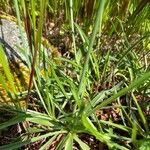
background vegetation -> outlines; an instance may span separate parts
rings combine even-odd
[[[78,149],[91,150],[116,149],[126,150],[131,149],[148,150],[150,146],[150,141],[149,137],[150,133],[149,119],[150,77],[150,64],[149,60],[150,42],[150,12],[149,14],[150,6],[149,0],[83,0],[41,0],[12,0],[0,0],[0,17],[17,23],[20,31],[20,37],[22,41],[22,46],[15,51],[23,57],[14,60],[9,56],[5,54],[3,42],[0,47],[0,99],[0,139],[7,137],[6,142],[0,142],[0,149],[6,150],[11,149],[32,149],[33,147],[40,150],[49,149],[65,149],[65,150]],[[13,131],[15,131],[17,136],[13,135]],[[11,51],[12,54],[16,56],[14,51]],[[28,48],[24,47],[28,42]],[[23,36],[25,32],[27,39]],[[13,136],[8,138],[8,134]],[[16,64],[20,64],[18,68]]]

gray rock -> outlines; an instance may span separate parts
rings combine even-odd
[[[12,61],[12,59],[16,59],[17,58],[23,62],[25,64],[26,64],[25,60],[23,56],[23,50],[22,53],[19,49],[19,47],[23,49],[23,45],[21,40],[20,33],[18,26],[16,23],[5,19],[0,19],[0,43],[2,43],[4,51],[5,52],[8,59],[8,61]],[[27,39],[24,31],[23,37],[26,42],[25,43],[25,47],[26,51],[28,50]],[[25,51],[24,52],[25,54]]]

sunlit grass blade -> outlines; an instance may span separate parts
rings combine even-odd
[[[76,44],[75,41],[76,43],[75,38],[75,34],[74,23],[73,10],[73,2],[75,1],[71,0],[70,1],[70,21],[72,33],[72,34],[73,48],[75,56],[75,60],[76,58]]]
[[[64,148],[65,143],[67,139],[67,136],[64,136],[59,143],[56,148],[56,150],[62,150],[62,148]]]
[[[56,139],[59,134],[57,134],[55,135],[48,140],[45,144],[41,146],[39,150],[45,150],[48,146],[49,148],[49,144],[50,146],[55,139]]]
[[[74,24],[78,31],[80,35],[83,42],[84,43],[88,44],[89,42],[89,40],[84,32],[81,28],[77,23],[74,23]]]
[[[100,133],[99,130],[98,132],[96,128],[89,118],[84,114],[82,116],[82,121],[87,130],[99,140],[104,143],[106,144],[111,148],[116,148],[122,150],[129,150],[123,146],[119,145],[112,141],[111,142],[111,137],[107,135],[109,134]]]
[[[73,150],[73,136],[70,132],[67,137],[66,143],[65,146],[65,150]]]
[[[27,117],[26,120],[27,121],[41,125],[47,126],[51,127],[49,126],[53,126],[53,124],[48,120],[43,118],[37,117]]]
[[[7,60],[5,55],[1,44],[0,45],[0,62],[4,70],[4,72],[10,85],[9,89],[10,87],[10,91],[14,92],[12,94],[12,95],[15,94],[16,94],[16,89],[14,83],[13,77],[10,70]]]
[[[131,128],[127,127],[123,125],[117,124],[110,121],[100,120],[101,123],[106,124],[115,128],[117,128],[124,131],[129,132],[131,132]]]
[[[136,124],[133,124],[132,128],[132,132],[131,139],[132,137],[132,142],[135,144],[137,136],[137,128]]]
[[[35,29],[33,33],[35,34],[32,34],[36,36],[35,38],[34,36],[31,38],[35,40],[34,51],[32,65],[31,72],[30,76],[28,89],[27,102],[29,101],[29,98],[32,86],[33,80],[34,75],[35,71],[36,62],[38,57],[38,52],[40,55],[41,44],[42,38],[42,34],[44,19],[45,11],[46,13],[47,0],[42,0],[44,1],[40,1],[40,11],[38,24],[37,27],[38,25],[37,32],[35,28],[33,29]],[[30,38],[29,40],[29,43],[32,43],[33,41],[32,42]],[[32,51],[32,45],[30,44],[31,45],[30,48]]]
[[[74,140],[78,143],[82,150],[90,150],[90,147],[85,143],[81,140],[79,139],[77,135],[74,135]]]
[[[84,114],[82,116],[82,121],[87,130],[89,131],[97,138],[102,142],[104,142],[108,141],[109,143],[110,137],[108,137],[108,136],[97,131],[96,127],[94,125],[88,117]]]

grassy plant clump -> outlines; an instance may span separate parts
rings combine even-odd
[[[62,150],[85,149],[83,150],[114,149],[127,150],[134,149],[141,150],[150,148],[149,104],[150,90],[149,91],[150,71],[149,53],[150,49],[150,27],[149,14],[150,4],[148,0],[140,1],[132,1],[128,0],[124,1],[96,0],[83,1],[63,0],[43,0],[19,1],[15,0],[11,1],[5,1],[1,0],[0,9],[0,19],[4,19],[17,24],[20,33],[21,45],[14,49],[6,49],[6,45],[4,41],[0,39],[0,134],[0,149],[8,150],[13,149],[33,149],[46,150],[51,149]]]

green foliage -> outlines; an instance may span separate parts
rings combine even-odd
[[[24,27],[28,39],[29,51],[25,49],[24,43],[22,47],[29,69],[31,70],[28,88],[28,91],[24,91],[26,98],[27,108],[23,111],[18,108],[8,107],[7,102],[5,105],[0,103],[0,113],[6,112],[9,117],[0,124],[0,130],[5,129],[16,124],[23,125],[24,129],[24,134],[10,144],[0,146],[0,149],[16,149],[40,140],[45,140],[39,149],[43,150],[50,147],[54,141],[58,141],[54,148],[59,149],[71,150],[76,146],[86,150],[92,149],[90,143],[86,142],[82,139],[82,134],[88,137],[90,134],[94,139],[94,145],[96,142],[111,149],[120,149],[126,150],[134,148],[145,149],[149,147],[149,125],[145,111],[149,111],[148,105],[144,103],[149,99],[150,94],[149,87],[150,74],[149,69],[150,63],[148,57],[150,50],[146,48],[149,44],[149,20],[149,1],[133,1],[127,0],[123,1],[115,0],[109,1],[104,0],[74,1],[58,0],[60,1],[45,0],[41,1],[37,0],[26,1],[20,1],[14,0],[14,4],[2,1],[4,5],[1,9],[6,12],[6,6],[15,10],[22,41],[24,42],[22,26]],[[68,57],[64,55],[55,59],[49,55],[49,51],[42,42],[42,36],[46,33],[45,25],[50,18],[56,27],[60,28],[60,32],[71,31],[71,33],[65,34],[69,39],[71,50],[65,49],[65,52],[71,54]],[[0,46],[0,62],[7,78],[13,91],[11,94],[17,95],[12,75],[5,55]],[[0,83],[4,89],[8,92],[8,88],[5,82],[4,76],[0,73]],[[58,23],[60,17],[63,21]],[[56,62],[60,58],[60,63]],[[46,17],[51,16],[51,18]]]
[[[145,139],[139,142],[140,144],[137,145],[139,146],[138,150],[148,150],[150,146],[150,140],[149,139]]]
[[[0,57],[1,55],[0,61],[3,68],[3,69],[8,81],[9,81],[10,85],[12,89],[12,94],[15,94],[16,91],[15,88],[13,81],[14,83],[13,79],[12,74],[11,74],[9,66],[4,53],[2,46],[0,44]],[[6,87],[4,79],[3,81],[4,85],[3,83],[4,87]],[[6,91],[9,91],[7,90],[9,89],[5,88]],[[4,76],[0,75],[2,79],[2,77]]]

